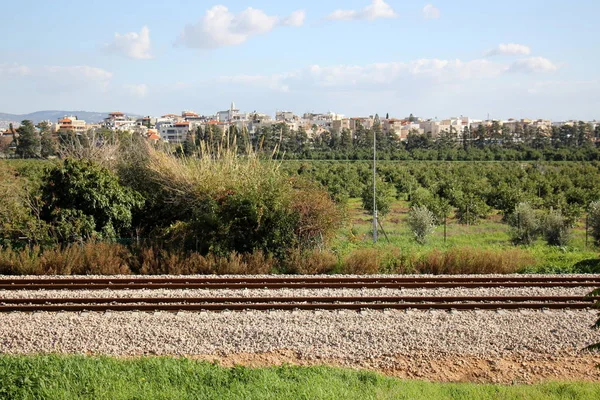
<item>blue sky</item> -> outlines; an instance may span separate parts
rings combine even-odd
[[[120,110],[131,113],[157,115],[191,109],[204,115],[227,108],[232,99],[242,111],[256,111],[274,114],[276,110],[327,112],[332,111],[349,115],[386,114],[402,116],[444,117],[466,115],[476,118],[507,118],[600,119],[600,23],[600,3],[596,0],[561,1],[557,0],[483,1],[451,0],[399,0],[207,1],[175,0],[169,1],[76,1],[2,0],[3,39],[0,43],[0,112],[23,113],[49,109],[101,111]]]

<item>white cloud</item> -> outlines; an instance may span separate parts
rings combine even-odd
[[[462,61],[458,60],[420,59],[408,62],[393,62],[372,64],[361,66],[351,66],[345,65],[324,67],[316,65],[311,66],[305,71],[304,75],[309,77],[312,82],[318,86],[333,87],[355,87],[376,85],[380,87],[387,87],[395,82],[410,80],[417,80],[435,83],[444,83],[493,77],[501,74],[506,69],[503,65],[484,60]]]
[[[114,74],[110,72],[100,68],[88,66],[47,66],[31,67],[23,65],[11,64],[0,64],[0,80],[4,79],[6,82],[16,81],[21,78],[34,85],[40,92],[65,93],[88,89],[102,91],[106,90]]]
[[[309,90],[374,90],[397,90],[410,82],[416,87],[424,85],[450,85],[459,82],[468,82],[500,76],[507,69],[506,65],[481,59],[468,61],[432,59],[420,59],[407,62],[391,62],[362,65],[342,65],[330,66],[312,65],[298,70],[285,73],[270,75],[257,75],[251,76],[245,75],[222,77],[218,79],[219,83],[266,88],[279,92],[294,92]]]
[[[545,58],[541,57],[532,57],[530,58],[522,59],[514,62],[507,68],[507,72],[534,73],[544,73],[553,72],[557,70],[558,66],[549,60]]]
[[[380,18],[394,18],[398,16],[392,7],[383,0],[371,0],[371,4],[360,10],[345,10],[337,9],[326,18],[332,20],[374,20]]]
[[[0,77],[12,77],[25,76],[31,74],[31,69],[26,66],[16,64],[0,64]]]
[[[148,92],[148,88],[146,84],[127,84],[123,86],[130,95],[135,97],[142,98],[146,97],[146,96]]]
[[[438,19],[440,16],[440,10],[431,4],[427,4],[423,9],[424,18],[427,19]]]
[[[304,23],[306,15],[305,11],[301,10],[298,10],[286,17],[281,20],[281,25],[287,26],[298,27],[302,26]]]
[[[511,43],[509,44],[501,44],[495,48],[489,50],[484,53],[485,56],[488,57],[499,55],[530,55],[531,51],[530,47],[520,44]]]
[[[109,44],[105,45],[105,50],[114,53],[123,55],[133,59],[148,59],[152,58],[150,51],[151,44],[150,37],[150,32],[148,26],[143,26],[139,33],[135,32],[130,32],[122,35],[116,32],[113,41]]]
[[[329,66],[313,65],[293,71],[271,75],[245,75],[222,77],[218,79],[219,83],[243,86],[258,87],[278,92],[294,93],[323,90],[330,91],[379,91],[392,90],[407,93],[413,90],[427,90],[424,88],[436,86],[445,88],[465,86],[475,88],[481,86],[483,82],[494,84],[499,83],[498,79],[508,73],[520,72],[534,74],[554,71],[557,67],[550,61],[544,58],[538,57],[519,60],[512,63],[495,62],[488,59],[463,60],[457,59],[420,59],[403,62],[389,62],[360,65],[335,65]]]
[[[32,69],[32,74],[37,82],[37,86],[45,90],[61,92],[65,92],[74,91],[86,88],[106,90],[113,75],[112,73],[100,68],[88,66],[45,66],[40,68]]]
[[[286,17],[270,16],[261,10],[250,7],[235,15],[225,5],[216,5],[207,11],[198,23],[187,25],[179,37],[177,42],[191,48],[211,49],[226,46],[232,46],[242,44],[251,37],[271,31],[277,26],[291,26],[298,27],[303,25],[305,16],[304,11],[296,11]]]

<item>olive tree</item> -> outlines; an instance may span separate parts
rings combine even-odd
[[[538,216],[528,203],[519,203],[511,214],[508,215],[508,223],[511,227],[510,233],[512,242],[515,244],[531,245],[535,241],[539,234],[540,230],[540,220]]]
[[[416,240],[419,244],[423,244],[426,242],[427,236],[433,232],[436,226],[435,224],[436,220],[434,215],[427,207],[421,206],[416,206],[411,208],[408,214],[407,222]]]
[[[588,225],[595,242],[598,244],[600,243],[600,201],[596,201],[591,203],[589,207],[588,214]]]

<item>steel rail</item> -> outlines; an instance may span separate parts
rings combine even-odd
[[[72,283],[7,284],[0,283],[0,290],[94,290],[109,289],[114,290],[137,289],[282,289],[286,288],[293,289],[353,288],[394,288],[398,289],[423,288],[490,288],[541,287],[600,287],[600,281],[545,281],[517,282],[507,281],[485,282],[451,281],[437,282],[433,281],[425,282],[364,282],[359,280],[354,282],[329,282],[309,283],[299,282],[277,283],[262,282],[202,283],[102,283],[94,284]]]
[[[0,285],[16,284],[91,284],[128,283],[163,283],[251,283],[351,283],[355,282],[376,283],[400,283],[423,282],[595,282],[600,283],[600,275],[596,275],[571,277],[558,275],[554,276],[526,277],[510,275],[501,277],[491,276],[454,277],[450,276],[427,276],[407,277],[403,276],[393,277],[349,277],[345,276],[307,277],[288,276],[284,277],[241,277],[237,278],[201,277],[148,277],[124,276],[105,278],[83,278],[79,277],[43,278],[14,278],[0,279]]]
[[[0,305],[0,312],[50,312],[121,311],[221,311],[264,310],[362,310],[366,309],[381,310],[404,310],[408,309],[477,310],[526,309],[585,309],[590,308],[591,304],[580,303],[477,303],[346,303],[282,303],[278,304],[268,303],[241,303],[236,304],[218,303],[190,304],[165,304],[161,305],[151,304],[118,304],[114,305],[108,304],[101,304],[83,305],[79,304],[63,305]]]
[[[170,303],[193,304],[216,303],[303,303],[307,302],[314,303],[378,303],[429,302],[433,303],[474,302],[519,302],[523,303],[532,302],[582,302],[591,304],[600,299],[598,297],[576,296],[440,296],[305,296],[298,297],[142,297],[120,298],[105,297],[101,298],[0,298],[0,304],[114,304],[166,304]]]

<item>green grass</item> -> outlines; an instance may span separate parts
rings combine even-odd
[[[439,225],[424,246],[416,243],[405,221],[409,207],[408,202],[399,200],[392,205],[392,211],[380,220],[387,237],[379,230],[379,241],[375,246],[372,242],[372,217],[363,211],[360,199],[349,199],[348,204],[348,223],[341,230],[333,246],[336,252],[343,256],[356,249],[373,247],[384,250],[391,248],[399,249],[402,254],[408,254],[419,257],[428,253],[435,249],[442,250],[457,247],[471,247],[483,250],[501,251],[516,248],[510,243],[509,226],[502,222],[500,215],[494,214],[475,225],[470,226],[459,224],[452,216],[448,219],[446,240],[444,240],[444,227]],[[598,260],[595,272],[600,272],[598,248],[592,245],[591,237],[586,248],[584,222],[580,220],[572,233],[572,237],[567,247],[557,247],[549,246],[540,238],[533,246],[520,246],[521,249],[531,254],[536,259],[536,265],[521,271],[531,273],[561,273],[594,272],[592,260]]]
[[[404,381],[370,372],[321,367],[305,367],[285,366],[253,369],[244,367],[225,368],[211,363],[194,361],[183,358],[138,358],[126,360],[104,357],[62,356],[0,356],[0,399],[362,399],[478,399],[591,399],[600,398],[600,383],[552,383],[536,385],[521,385],[445,384],[416,381]]]

